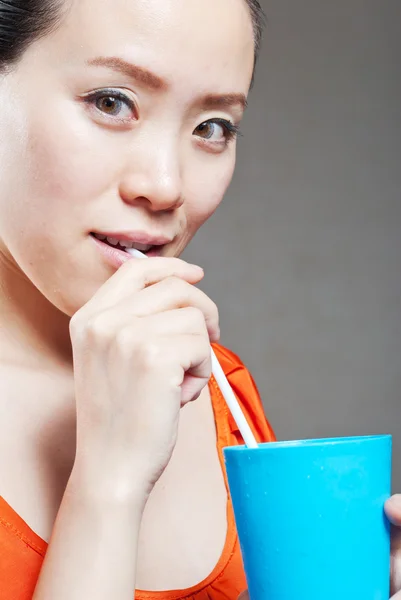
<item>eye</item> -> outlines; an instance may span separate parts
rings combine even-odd
[[[131,121],[136,119],[135,103],[128,95],[118,90],[104,89],[105,90],[100,90],[88,95],[84,98],[84,102],[106,117],[117,121],[124,122]]]
[[[225,119],[216,118],[203,122],[195,129],[194,134],[203,139],[215,143],[227,143],[238,136],[240,132],[239,127]]]

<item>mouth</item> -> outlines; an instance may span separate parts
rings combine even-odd
[[[172,240],[160,237],[156,238],[143,233],[123,234],[108,234],[93,232],[91,232],[91,236],[103,243],[115,249],[128,253],[127,249],[134,249],[138,250],[144,254],[160,254],[161,248]]]

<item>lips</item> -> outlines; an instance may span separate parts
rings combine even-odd
[[[144,232],[117,233],[113,233],[104,232],[100,233],[96,232],[92,232],[91,235],[100,241],[116,249],[126,252],[127,249],[136,249],[144,253],[146,253],[157,247],[159,247],[171,242],[171,239],[163,236],[158,236],[150,235]]]

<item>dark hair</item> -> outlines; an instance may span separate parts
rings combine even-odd
[[[64,14],[63,7],[65,0],[0,0],[0,72],[6,71],[16,64],[30,44],[53,31],[60,23]],[[246,0],[250,10],[254,27],[255,45],[255,63],[258,56],[264,24],[264,15],[259,0]]]
[[[266,19],[265,14],[262,8],[259,0],[245,0],[250,10],[253,24],[255,43],[255,66],[259,55],[264,28],[266,23]]]
[[[16,64],[30,44],[49,33],[56,28],[61,19],[62,13],[61,7],[64,0],[0,0],[0,72],[6,71]]]

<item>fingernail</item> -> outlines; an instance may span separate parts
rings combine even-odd
[[[193,267],[202,273],[204,273],[204,269],[198,265],[192,264],[192,268]]]

